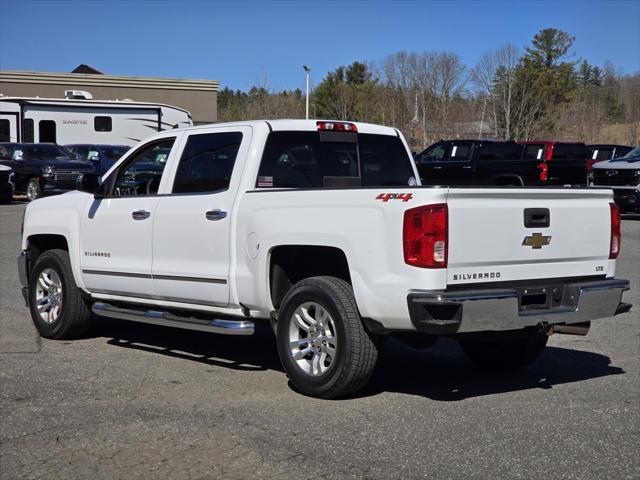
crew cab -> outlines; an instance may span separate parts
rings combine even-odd
[[[393,335],[413,345],[427,346],[441,336],[456,337],[471,360],[495,368],[517,368],[529,364],[542,352],[551,333],[586,333],[591,320],[611,317],[630,308],[620,300],[629,283],[614,276],[621,244],[619,215],[609,189],[422,188],[405,138],[394,128],[361,123],[306,120],[275,120],[239,122],[164,131],[135,146],[101,177],[91,173],[78,178],[78,191],[33,202],[26,208],[18,270],[33,322],[43,337],[58,339],[82,336],[89,327],[91,314],[207,332],[241,335],[253,334],[257,322],[271,322],[282,364],[294,387],[305,394],[329,399],[352,394],[366,385],[376,364],[381,337]],[[169,151],[165,163],[145,177],[136,177],[137,166],[157,157],[157,151]]]
[[[74,154],[62,147],[51,143],[0,143],[0,163],[12,168],[15,175],[15,192],[25,194],[30,201],[41,197],[46,194],[63,193],[74,189],[76,180],[79,174],[92,172],[94,168],[91,162],[79,160]]]
[[[587,174],[584,163],[571,162],[567,165],[556,160],[552,165],[545,155],[544,146],[536,144],[524,145],[509,141],[501,141],[486,139],[475,140],[441,140],[417,155],[415,159],[423,184],[430,185],[465,186],[471,185],[510,186],[577,185],[585,183]]]
[[[594,165],[592,170],[593,184],[596,188],[604,188],[608,187],[612,189],[614,193],[614,200],[623,212],[640,213],[640,147],[637,147],[623,157],[617,158],[611,160],[598,162]]]

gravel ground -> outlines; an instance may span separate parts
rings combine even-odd
[[[487,373],[472,366],[454,341],[440,340],[433,349],[418,351],[389,341],[371,385],[355,399],[324,401],[303,397],[291,389],[279,363],[271,332],[261,327],[253,337],[228,337],[97,318],[90,338],[74,341],[47,341],[38,337],[20,297],[15,261],[24,204],[0,206],[0,479],[275,478],[606,478],[640,478],[639,352],[640,218],[626,218],[623,222],[623,246],[618,276],[632,280],[632,290],[624,298],[635,305],[630,313],[595,323],[587,337],[554,335],[537,363],[518,373]]]

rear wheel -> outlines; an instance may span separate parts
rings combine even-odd
[[[68,253],[63,250],[55,249],[46,251],[38,257],[31,272],[29,283],[29,300],[31,316],[35,326],[42,337],[54,339],[64,339],[81,337],[89,329],[90,311],[75,282],[71,268]]]
[[[460,341],[460,344],[467,357],[475,363],[483,367],[494,369],[511,370],[516,370],[524,367],[535,361],[543,351],[548,341],[548,336],[544,333],[524,339],[493,341],[479,341],[473,340]]]
[[[38,178],[33,177],[28,180],[26,191],[26,194],[29,201],[32,201],[42,196],[42,192]]]
[[[303,394],[323,398],[335,398],[355,393],[365,386],[372,374],[377,360],[378,352],[374,337],[365,331],[359,315],[351,286],[343,280],[333,277],[321,276],[303,280],[294,285],[283,300],[277,323],[277,339],[279,355],[284,368],[294,387]]]

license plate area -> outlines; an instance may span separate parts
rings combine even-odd
[[[519,311],[523,312],[545,310],[567,310],[565,309],[574,310],[577,306],[579,295],[579,291],[577,288],[565,285],[550,285],[550,286],[527,288],[522,288],[517,291],[518,297]]]

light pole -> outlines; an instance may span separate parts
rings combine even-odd
[[[310,69],[309,65],[304,64],[303,67],[305,72],[306,80],[306,112],[305,117],[308,121],[309,117],[309,79]]]

